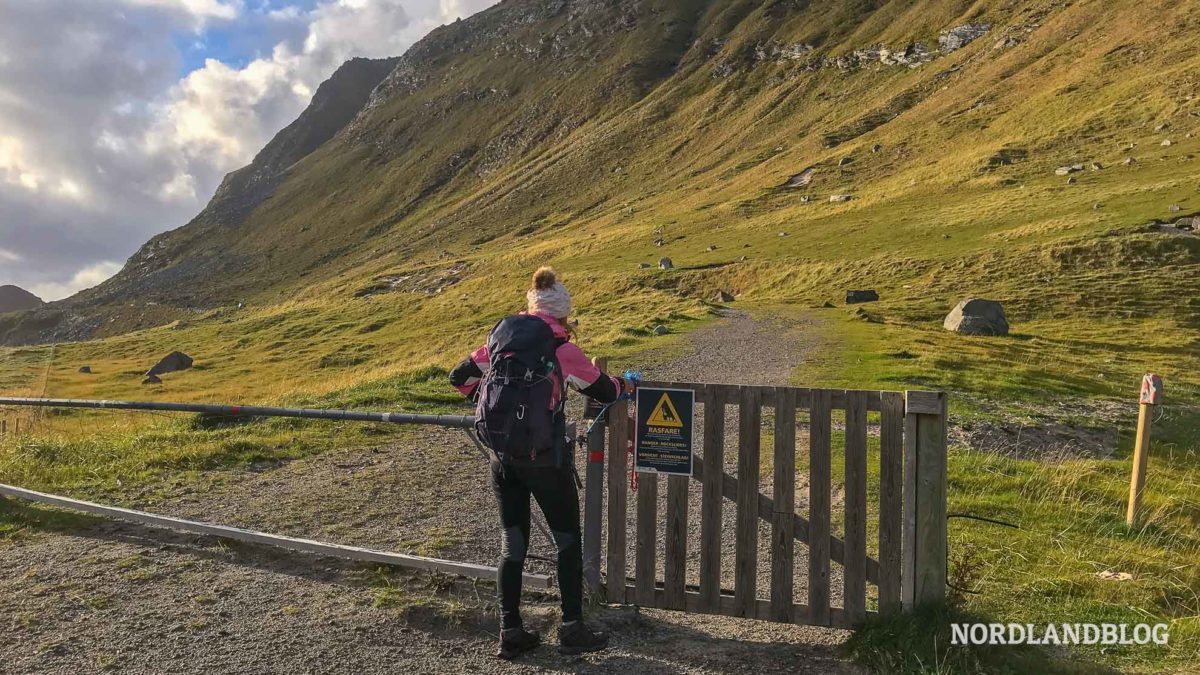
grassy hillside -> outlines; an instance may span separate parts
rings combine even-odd
[[[270,194],[235,222],[206,223],[199,257],[172,243],[197,241],[188,227],[160,238],[175,255],[161,264],[168,282],[151,289],[129,268],[83,303],[62,307],[102,340],[0,349],[0,391],[54,396],[438,407],[450,405],[435,376],[478,342],[495,319],[520,308],[529,272],[540,263],[558,266],[576,298],[582,345],[625,366],[711,317],[713,294],[727,289],[752,312],[814,316],[822,350],[790,376],[807,385],[950,390],[955,424],[951,505],[1080,537],[1049,555],[1045,537],[1026,532],[997,549],[995,532],[959,529],[951,548],[981,555],[982,594],[968,605],[1006,619],[1032,603],[1043,620],[1064,605],[1077,617],[1150,616],[1172,621],[1179,646],[1163,652],[1107,655],[1124,667],[1185,669],[1195,660],[1200,528],[1200,236],[1147,226],[1200,214],[1200,92],[1198,86],[1200,2],[922,0],[883,2],[543,2],[512,0],[431,34],[398,62],[351,123],[284,171]],[[0,440],[0,480],[110,494],[117,476],[146,481],[174,472],[318,452],[340,443],[370,442],[373,431],[334,440],[268,425],[239,429],[181,428],[158,418],[76,413],[37,419],[42,441]],[[1156,434],[1156,483],[1144,532],[1125,532],[1119,517],[1141,374],[1162,374],[1168,396]],[[966,296],[1002,300],[1014,333],[1006,338],[964,338],[941,330],[944,313]],[[149,390],[139,375],[174,348],[196,357],[197,367]],[[882,44],[900,52],[919,42],[931,50],[922,66],[888,65],[864,51]],[[970,23],[991,25],[987,33],[955,52],[937,53],[940,32]],[[1155,580],[1113,588],[1090,578],[1096,566],[1136,570]],[[0,332],[58,321],[44,313],[0,317]],[[853,288],[877,288],[881,302],[845,308],[844,292]],[[788,178],[812,167],[810,185],[785,189]],[[675,269],[638,268],[667,255]],[[1063,177],[1054,169],[1076,164],[1084,169]],[[217,274],[211,260],[235,261]]]

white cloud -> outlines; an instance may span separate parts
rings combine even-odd
[[[5,7],[0,27],[0,55],[22,54],[21,59],[0,60],[0,240],[15,259],[0,267],[0,282],[44,289],[46,298],[87,286],[94,275],[130,255],[153,234],[179,226],[197,213],[226,173],[246,164],[277,131],[297,117],[321,82],[348,58],[396,56],[434,27],[494,4],[494,0],[320,0],[313,9],[231,0],[0,0]],[[270,36],[259,57],[237,67],[213,58],[180,79],[179,35],[204,44],[206,25],[260,21],[248,34]]]
[[[202,23],[208,19],[227,20],[232,20],[238,17],[242,8],[242,3],[237,0],[230,1],[214,0],[123,0],[126,4],[137,7],[157,8],[182,12]]]
[[[80,269],[66,283],[57,283],[51,282],[32,285],[28,290],[45,301],[52,301],[67,297],[81,290],[93,287],[110,278],[120,270],[123,265],[113,261],[103,261]]]
[[[15,253],[5,249],[0,248],[0,261],[17,262],[21,260],[21,257]]]

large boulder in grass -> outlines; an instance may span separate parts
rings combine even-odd
[[[967,335],[1001,336],[1009,334],[1009,327],[1002,306],[999,302],[991,300],[972,298],[960,302],[946,317],[943,325],[945,329]]]
[[[846,304],[852,304],[879,301],[879,296],[876,290],[870,289],[864,290],[848,290],[846,293]]]
[[[159,384],[163,381],[158,377],[164,374],[190,369],[193,364],[193,358],[181,352],[175,351],[169,354],[147,371],[143,384]]]

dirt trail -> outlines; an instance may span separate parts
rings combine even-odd
[[[3,673],[164,672],[312,673],[611,672],[615,673],[858,672],[835,652],[846,632],[630,608],[596,608],[593,617],[614,631],[614,646],[604,654],[569,659],[546,647],[516,665],[491,658],[495,612],[492,587],[400,573],[383,578],[365,566],[260,547],[239,545],[87,517],[54,520],[0,546],[0,666]],[[486,468],[462,432],[416,428],[389,447],[337,452],[253,471],[209,471],[196,482],[157,492],[150,506],[133,496],[129,504],[156,512],[321,539],[493,564],[498,548]],[[779,384],[807,349],[801,324],[780,325],[735,314],[690,336],[693,347],[684,354],[648,360],[647,375],[662,379],[697,379]],[[529,622],[552,635],[557,615],[555,598],[527,601]],[[44,521],[47,511],[11,502],[1,508]],[[549,556],[547,542],[535,541],[535,553]],[[798,601],[803,601],[803,577],[797,577]]]
[[[645,377],[660,380],[767,385],[789,385],[789,375],[806,358],[817,343],[815,336],[816,319],[809,317],[790,319],[774,317],[755,317],[740,311],[724,310],[722,320],[688,334],[688,350],[682,354],[668,352],[646,354]]]

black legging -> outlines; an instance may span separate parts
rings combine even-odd
[[[573,468],[567,465],[560,468],[505,465],[493,461],[492,472],[493,486],[498,502],[503,533],[501,558],[499,566],[499,592],[503,628],[521,627],[520,600],[523,568],[529,541],[531,520],[530,497],[534,498],[543,512],[557,547],[557,568],[564,622],[582,619],[582,554],[578,494]]]

